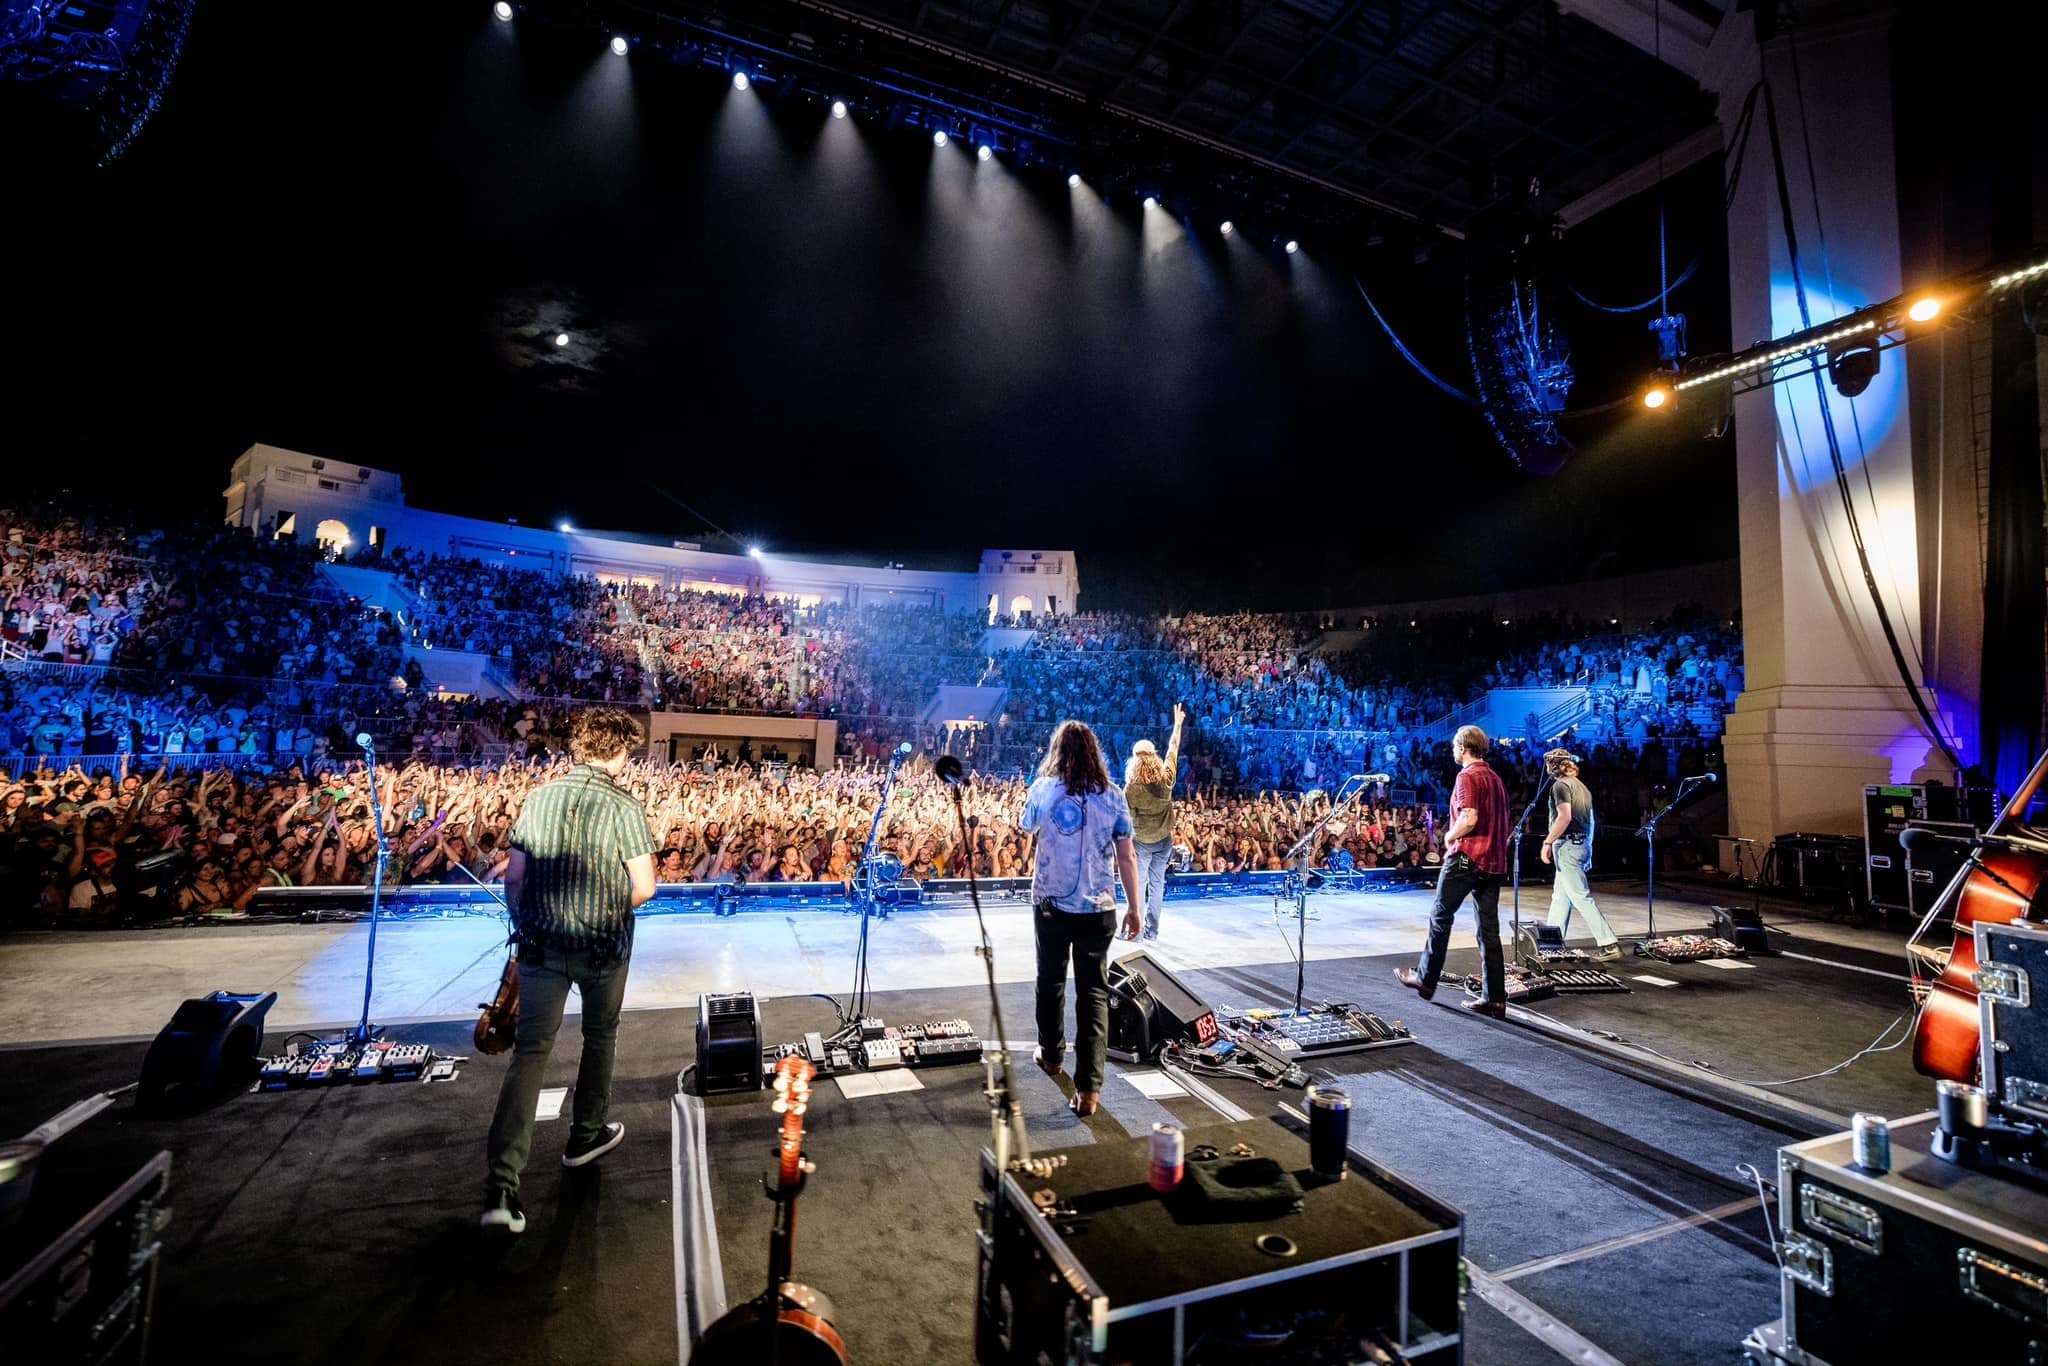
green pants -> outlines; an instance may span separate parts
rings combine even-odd
[[[1063,1055],[1066,1017],[1065,988],[1070,957],[1076,992],[1076,1065],[1073,1080],[1077,1091],[1100,1091],[1104,1078],[1109,1010],[1108,983],[1108,952],[1117,924],[1117,911],[1072,913],[1043,901],[1036,903],[1034,918],[1037,953],[1036,992],[1036,1025],[1041,1048],[1048,1059],[1057,1060]]]
[[[515,1046],[490,1128],[487,1194],[503,1189],[517,1193],[531,1147],[538,1097],[572,984],[580,990],[582,999],[582,1051],[574,1093],[570,1142],[588,1144],[598,1139],[607,1121],[618,1026],[628,969],[626,959],[597,964],[589,950],[522,950],[520,968],[520,1007]]]

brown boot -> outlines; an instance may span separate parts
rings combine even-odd
[[[1063,1051],[1049,1056],[1041,1048],[1035,1055],[1035,1062],[1043,1072],[1056,1080],[1065,1075],[1063,1064]]]
[[[1070,1102],[1070,1107],[1076,1115],[1086,1117],[1095,1114],[1099,1108],[1099,1091],[1076,1091]]]
[[[1403,985],[1417,992],[1422,1000],[1428,1001],[1433,998],[1435,987],[1431,985],[1426,985],[1418,972],[1411,968],[1404,967],[1396,970],[1397,980]]]

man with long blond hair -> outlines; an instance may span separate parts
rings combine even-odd
[[[1166,875],[1173,845],[1174,808],[1173,793],[1178,771],[1178,755],[1185,719],[1185,709],[1177,703],[1173,707],[1173,727],[1164,759],[1149,739],[1136,741],[1126,767],[1125,793],[1133,826],[1133,841],[1143,894],[1143,938],[1157,938]]]
[[[1039,1067],[1057,1080],[1064,1072],[1066,1007],[1065,987],[1070,959],[1076,991],[1076,1060],[1072,1109],[1084,1116],[1096,1113],[1105,1066],[1108,1022],[1108,949],[1117,932],[1114,881],[1120,875],[1129,907],[1123,931],[1134,937],[1140,930],[1140,886],[1132,843],[1132,822],[1124,794],[1110,780],[1100,745],[1092,729],[1082,721],[1060,721],[1026,798],[1018,829],[1035,837],[1032,892],[1037,950],[1036,1021],[1040,1044]]]

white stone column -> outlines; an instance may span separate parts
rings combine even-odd
[[[1728,719],[1725,742],[1733,832],[1761,840],[1787,831],[1860,832],[1862,786],[1943,773],[1944,760],[1925,733],[1885,640],[1842,505],[1816,385],[1803,376],[1737,398],[1735,419],[1747,687]],[[1706,82],[1720,93],[1722,126],[1732,131],[1758,74],[1771,81],[1810,318],[1816,323],[1901,292],[1900,237],[1893,150],[1887,14],[1802,32],[1797,53],[1805,117],[1788,47],[1781,36],[1759,52],[1749,23],[1723,23],[1710,56]],[[1923,634],[1905,347],[1883,353],[1880,373],[1853,402],[1822,381],[1877,588],[1917,682]],[[1765,111],[1760,96],[1728,221],[1732,331],[1737,348],[1802,327]]]

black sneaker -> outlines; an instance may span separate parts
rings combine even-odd
[[[527,1221],[523,1208],[516,1193],[502,1190],[494,1195],[492,1202],[483,1213],[479,1222],[484,1233],[504,1235],[516,1235],[524,1232]]]
[[[615,1121],[607,1124],[595,1141],[586,1145],[579,1145],[572,1142],[565,1151],[561,1160],[564,1168],[577,1168],[592,1162],[619,1145],[623,1140],[625,1129],[624,1123]]]

